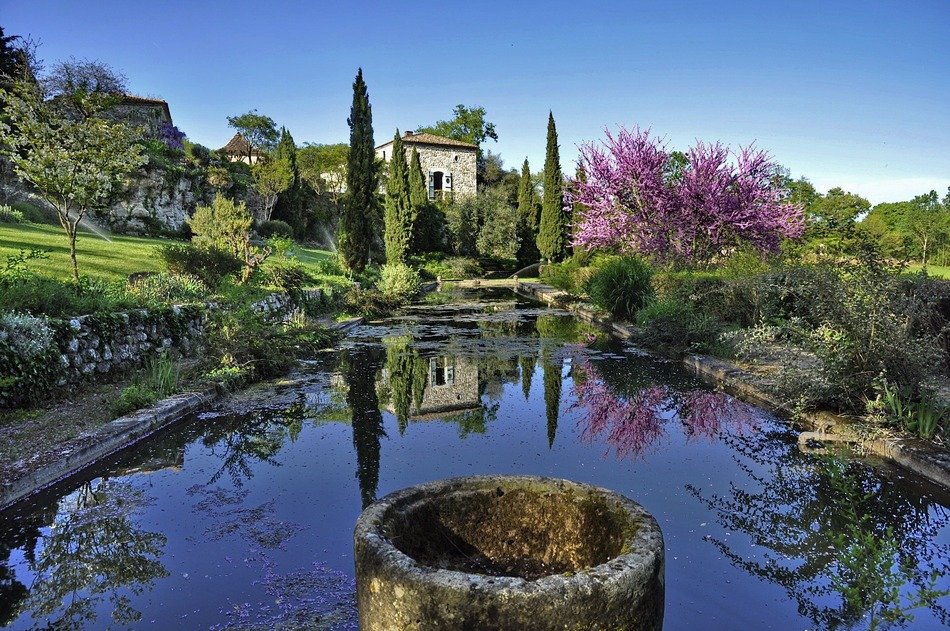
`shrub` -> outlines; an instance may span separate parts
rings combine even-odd
[[[642,329],[642,338],[647,344],[675,355],[681,355],[691,351],[700,352],[708,352],[715,347],[721,327],[715,319],[694,309],[690,303],[680,300],[656,300],[649,303],[637,313],[637,323]]]
[[[158,400],[159,397],[157,393],[146,386],[138,383],[133,383],[122,390],[117,400],[112,404],[111,409],[113,416],[118,417],[151,405]]]
[[[542,265],[539,270],[539,278],[550,285],[575,295],[579,295],[584,292],[585,285],[597,270],[589,254],[579,252],[562,262]],[[602,265],[604,261],[599,259],[598,263]]]
[[[741,326],[751,326],[762,320],[757,307],[757,289],[762,281],[754,276],[744,277],[733,274],[725,269],[718,271],[699,271],[661,272],[654,275],[651,284],[654,294],[660,300],[678,300],[690,302],[697,310],[708,314],[723,322],[735,323]]]
[[[242,282],[246,282],[251,278],[258,267],[271,253],[270,248],[261,248],[251,243],[251,229],[253,219],[244,202],[237,203],[217,193],[211,206],[199,206],[188,222],[193,234],[193,243],[199,246],[216,248],[228,252],[243,262]]]
[[[0,309],[29,312],[38,315],[42,314],[51,317],[68,317],[87,314],[125,310],[138,307],[139,303],[126,289],[125,283],[94,280],[83,277],[79,285],[55,279],[27,274],[19,278],[14,282],[0,282]]]
[[[386,297],[398,302],[405,302],[409,300],[419,292],[421,283],[419,275],[414,269],[403,263],[396,262],[382,266],[378,289]]]
[[[483,271],[478,261],[469,257],[446,256],[442,253],[430,253],[410,259],[419,269],[420,277],[430,280],[438,278],[445,280],[474,278],[482,275]]]
[[[0,400],[9,405],[17,405],[39,399],[56,380],[62,368],[60,361],[59,352],[54,339],[55,333],[46,317],[14,312],[0,314]]]
[[[225,277],[235,274],[242,269],[243,263],[231,253],[211,246],[203,246],[191,244],[170,244],[160,247],[159,253],[164,262],[166,268],[170,273],[197,277],[207,286],[211,288],[217,288]]]
[[[929,378],[945,364],[946,356],[940,345],[939,334],[923,323],[933,323],[935,303],[897,276],[871,254],[857,261],[786,269],[770,276],[774,286],[760,288],[763,297],[760,308],[764,316],[775,320],[796,317],[807,325],[806,347],[819,359],[818,369],[795,369],[787,371],[783,394],[810,407],[830,407],[845,411],[864,412],[867,400],[876,398],[886,382],[902,399],[919,402]]]
[[[200,301],[208,296],[208,288],[198,277],[187,274],[159,273],[146,275],[128,282],[129,292],[143,303],[154,304],[179,304]]]
[[[0,205],[0,223],[4,223],[17,224],[26,222],[23,212],[14,209],[6,205]]]
[[[338,260],[334,258],[329,258],[325,259],[321,259],[312,265],[314,272],[321,275],[334,276],[345,276],[346,274],[343,268]]]
[[[624,257],[610,260],[591,276],[584,286],[593,304],[607,311],[616,318],[633,319],[637,312],[645,306],[652,296],[651,280],[652,270],[646,263],[636,257]]]
[[[259,224],[256,230],[261,237],[265,239],[275,236],[283,237],[289,239],[293,239],[293,228],[287,223],[280,220],[268,220]]]
[[[354,286],[347,291],[343,299],[343,307],[346,312],[368,317],[383,317],[389,315],[400,305],[399,301],[385,295],[377,289],[370,289]]]
[[[292,259],[288,259],[274,262],[266,266],[263,270],[269,284],[278,289],[295,296],[309,280],[307,273],[302,264]]]
[[[49,208],[36,205],[29,202],[21,201],[11,204],[12,209],[23,214],[25,222],[55,225],[59,225],[58,217],[55,210]]]

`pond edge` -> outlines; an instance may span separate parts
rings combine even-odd
[[[152,405],[113,420],[80,437],[84,438],[86,445],[74,451],[66,451],[55,461],[18,478],[0,482],[0,512],[4,512],[19,503],[67,479],[77,475],[115,454],[129,448],[178,423],[222,398],[229,393],[252,384],[227,384],[218,381],[201,390],[175,394]],[[351,318],[329,326],[344,335],[364,322],[364,318]]]
[[[845,416],[827,411],[798,414],[772,394],[765,392],[753,385],[747,372],[726,361],[706,355],[690,354],[682,358],[682,363],[697,376],[737,397],[788,419],[803,417],[811,431],[799,432],[799,443],[804,449],[809,442],[843,442],[858,445],[862,450],[890,461],[934,483],[950,490],[950,453],[922,440],[912,437],[874,437],[860,431],[852,420]],[[629,323],[614,320],[583,306],[564,300],[570,296],[565,292],[541,283],[518,281],[512,285],[516,294],[566,309],[584,321],[597,325],[620,339],[629,340],[636,337],[637,328]]]

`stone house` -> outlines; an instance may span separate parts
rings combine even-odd
[[[164,99],[145,97],[128,94],[123,94],[115,105],[110,108],[109,113],[111,117],[135,126],[145,127],[146,135],[153,138],[157,138],[161,136],[162,127],[166,125],[173,125],[168,104]]]
[[[402,138],[406,151],[407,161],[411,156],[412,148],[417,149],[423,174],[427,179],[430,200],[476,195],[477,145],[432,134],[407,131]],[[392,140],[375,148],[377,157],[387,163],[392,157]]]

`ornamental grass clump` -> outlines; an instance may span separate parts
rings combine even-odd
[[[593,304],[607,311],[614,317],[630,320],[648,303],[652,296],[651,278],[652,270],[645,262],[635,257],[623,257],[610,260],[591,276],[584,287]]]

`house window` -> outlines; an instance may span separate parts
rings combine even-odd
[[[455,371],[454,359],[447,357],[439,357],[437,358],[430,358],[430,385],[435,386],[450,386],[454,385],[455,381],[454,377]]]
[[[382,158],[384,162],[386,159],[386,154],[385,149],[382,153]]]
[[[429,174],[428,189],[428,199],[433,200],[447,198],[451,196],[452,188],[452,174],[447,172],[437,171],[431,171]]]

